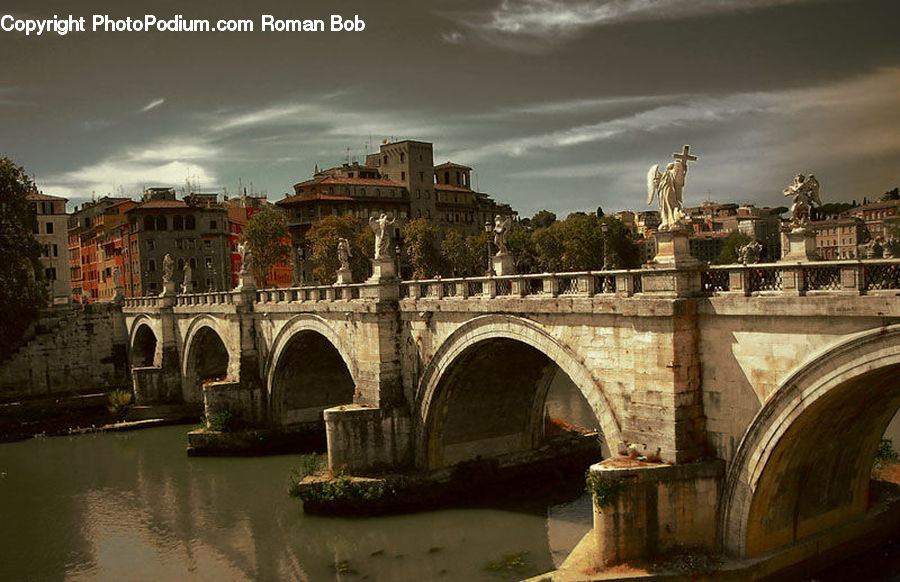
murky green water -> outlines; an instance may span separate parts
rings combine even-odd
[[[566,554],[590,526],[590,502],[586,497],[568,504],[512,510],[456,509],[387,517],[356,519],[304,516],[299,503],[286,495],[287,476],[296,463],[295,456],[252,458],[189,458],[184,454],[187,426],[151,429],[138,432],[47,438],[0,445],[0,580],[509,580],[544,572]],[[504,568],[503,556],[526,551],[522,569]],[[485,569],[491,561],[500,569]]]

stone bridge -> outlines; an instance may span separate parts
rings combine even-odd
[[[544,438],[544,404],[551,384],[564,381],[585,396],[613,456],[630,448],[662,460],[652,509],[642,506],[656,530],[633,535],[623,525],[595,516],[600,555],[605,562],[626,559],[673,544],[699,543],[744,559],[801,543],[867,512],[871,466],[877,445],[900,402],[900,261],[874,260],[675,269],[671,268],[417,281],[386,280],[361,284],[258,290],[250,287],[228,292],[126,299],[125,308],[135,391],[139,400],[204,402],[208,413],[226,404],[237,409],[255,426],[284,430],[321,426],[324,415],[330,465],[359,473],[392,468],[436,469],[478,457],[498,457],[538,447]],[[662,481],[682,483],[664,504]]]

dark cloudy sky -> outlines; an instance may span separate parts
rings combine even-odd
[[[221,2],[81,2],[6,0],[0,12],[22,18],[102,14],[120,18],[151,13],[161,18],[250,18],[258,25],[261,13],[287,19],[359,15],[367,24],[363,33],[80,33],[36,37],[0,31],[0,152],[26,167],[46,193],[68,196],[74,204],[105,193],[136,195],[144,185],[182,186],[188,177],[206,191],[248,185],[276,200],[319,166],[341,164],[347,147],[362,160],[368,141],[374,149],[387,137],[433,141],[436,164],[449,160],[474,166],[478,188],[514,205],[524,217],[544,207],[559,213],[602,206],[606,211],[644,207],[646,171],[688,142],[701,159],[689,172],[686,205],[706,199],[782,204],[781,191],[798,171],[817,174],[825,201],[877,195],[900,184],[900,3],[896,0],[507,0]]]

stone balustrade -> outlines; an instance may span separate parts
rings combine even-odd
[[[700,279],[699,296],[731,293],[747,295],[762,294],[799,294],[836,292],[864,294],[875,292],[900,290],[900,259],[871,259],[820,262],[711,266],[694,271]],[[489,299],[497,297],[530,297],[605,296],[628,297],[644,293],[645,278],[684,273],[685,269],[665,268],[490,276],[401,281],[398,286],[400,299]],[[372,282],[342,285],[325,285],[255,290],[255,303],[260,304],[292,303],[312,301],[351,301],[367,297],[364,289],[378,286]],[[180,307],[226,305],[234,305],[236,291],[182,294],[175,297],[175,305]],[[136,310],[160,307],[162,298],[158,296],[124,298],[124,308]]]

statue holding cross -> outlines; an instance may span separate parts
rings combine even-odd
[[[683,201],[683,190],[689,161],[697,161],[698,157],[690,154],[690,145],[684,145],[682,152],[672,154],[676,161],[669,163],[666,167],[665,172],[659,172],[659,165],[654,165],[647,174],[648,204],[652,204],[654,197],[658,194],[659,198],[661,223],[659,228],[660,232],[675,229],[685,216],[682,209]]]

